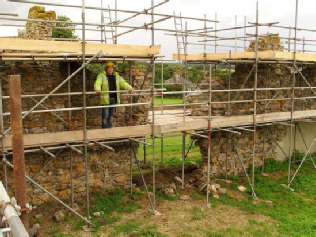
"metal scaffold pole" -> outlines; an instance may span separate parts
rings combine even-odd
[[[3,163],[4,175],[5,189],[8,190],[7,172],[7,164],[5,163],[6,159],[6,154],[5,137],[4,130],[3,113],[3,97],[2,99],[3,93],[2,94],[3,86],[3,78],[4,77],[0,76],[0,130],[1,134],[3,134],[1,139],[2,149],[2,160],[4,161]]]
[[[73,153],[72,149],[69,150],[70,160],[70,176],[71,194],[71,206],[73,209],[74,205],[74,193],[73,176]],[[72,113],[71,109],[68,113],[69,121],[69,131],[72,131]],[[67,65],[68,69],[68,77],[70,76],[71,72],[70,62],[69,61]],[[68,95],[68,107],[71,108],[71,95]],[[71,83],[72,82],[68,81],[68,93],[71,93]]]
[[[133,167],[132,152],[132,142],[130,142],[130,188],[131,196],[133,193],[133,172],[132,165]],[[133,87],[132,69],[132,64],[133,63],[129,62],[129,84]],[[130,113],[129,118],[129,126],[133,126],[133,111],[131,106],[129,112]],[[133,99],[132,96],[129,96],[129,103],[131,104],[133,103]],[[131,92],[128,93],[131,94]]]
[[[297,33],[298,13],[298,0],[296,0],[295,16],[294,43],[294,61],[293,65],[294,67],[292,79],[291,102],[291,123],[289,124],[293,125],[294,117],[293,119],[295,107],[295,99],[294,101],[295,95],[295,88],[296,74],[296,70],[298,71],[296,67],[296,62],[297,38]],[[291,163],[292,149],[293,143],[292,145],[293,137],[293,126],[290,126],[290,143],[289,152],[288,159],[289,157],[288,166],[288,182],[290,185],[291,177]]]
[[[254,89],[254,103],[253,126],[253,131],[254,129],[253,136],[253,145],[252,164],[252,187],[254,190],[254,185],[255,175],[254,171],[255,165],[256,145],[256,132],[257,120],[256,122],[257,116],[257,91],[258,71],[258,33],[259,35],[258,29],[259,13],[258,4],[258,0],[256,3],[256,32],[255,51],[255,56],[256,60],[255,65],[255,70]]]
[[[246,52],[246,23],[247,21],[246,20],[247,18],[245,14],[244,19],[244,39],[245,37],[244,42],[244,52]]]
[[[182,85],[182,91],[186,91],[186,84],[188,84],[189,83],[187,69],[188,69],[187,60],[187,22],[185,22],[185,36],[182,35],[183,41],[184,53],[185,63],[184,61],[185,67],[185,79],[183,80],[181,80]],[[186,135],[185,130],[182,134],[182,188],[186,187],[185,186],[185,175],[184,168],[185,164],[186,148]],[[183,92],[182,97],[184,106],[183,109],[183,122],[185,122],[186,105],[186,94],[184,93]],[[181,24],[181,31],[182,29],[182,22]],[[181,78],[182,76],[182,70],[181,72]],[[181,66],[180,69],[181,71]]]
[[[153,208],[154,212],[153,215],[157,214],[156,213],[156,209],[155,207],[156,205],[155,201],[156,187],[156,180],[155,153],[155,99],[154,95],[155,77],[155,58],[153,54],[151,61],[153,65],[152,70],[153,70],[152,75],[152,140],[153,138],[152,143],[153,144],[152,149],[153,154],[152,155],[153,159],[152,163],[153,173]],[[151,37],[152,41],[152,45],[153,47],[155,42],[154,21],[154,9],[152,9],[151,12],[152,33]],[[151,0],[151,5],[153,8],[154,4],[154,0]]]
[[[210,65],[210,69],[209,88],[209,101],[208,106],[209,104],[208,117],[208,141],[207,164],[207,189],[206,194],[207,192],[207,198],[206,202],[208,207],[209,207],[209,198],[210,176],[210,172],[211,166],[210,168],[211,152],[211,126],[212,116],[211,118],[212,110],[212,65]]]
[[[213,43],[215,43],[214,47],[215,45],[214,51],[215,49],[215,53],[217,53],[217,39],[216,41],[217,37],[216,39],[217,35],[217,23],[218,25],[217,18],[217,11],[215,14],[215,42]]]
[[[161,168],[163,168],[163,162],[164,146],[163,148],[164,144],[164,138],[162,133],[161,136]],[[164,62],[162,62],[161,67],[161,89],[163,92],[164,86]],[[161,115],[163,115],[164,111],[163,100],[164,102],[164,96],[162,92],[161,97]]]
[[[237,52],[237,15],[235,15],[235,52]]]
[[[83,67],[83,73],[82,71],[83,79],[83,112],[84,116],[83,117],[83,124],[84,150],[85,170],[85,175],[86,195],[86,200],[87,220],[90,221],[90,207],[89,186],[89,181],[88,164],[87,137],[87,120],[86,99],[86,67]],[[82,25],[83,29],[82,34],[82,64],[86,63],[85,62],[85,0],[82,0]]]

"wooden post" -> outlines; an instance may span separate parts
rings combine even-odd
[[[10,110],[11,134],[13,155],[14,175],[15,197],[17,200],[18,205],[22,208],[26,208],[27,201],[26,190],[25,168],[24,149],[23,133],[22,120],[21,92],[21,75],[13,75],[9,77],[9,82],[10,104]],[[29,224],[28,215],[26,212],[22,212],[21,216],[21,220],[25,227],[28,232],[29,229]]]

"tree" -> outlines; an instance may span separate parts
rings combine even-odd
[[[53,29],[52,36],[52,38],[66,38],[77,39],[78,37],[79,36],[75,35],[75,31],[74,26],[66,22],[72,22],[70,18],[66,16],[58,16],[57,19],[57,21],[62,21],[66,23],[58,23],[57,22],[56,27],[61,27],[72,28],[70,29]]]

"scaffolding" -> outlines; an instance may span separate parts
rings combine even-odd
[[[208,140],[207,163],[207,182],[206,203],[209,207],[209,190],[211,163],[211,136],[213,132],[221,131],[226,133],[227,151],[225,156],[228,161],[228,144],[232,145],[236,152],[252,191],[252,195],[256,198],[254,173],[256,149],[256,134],[258,127],[263,127],[266,135],[266,126],[281,124],[285,126],[290,126],[290,140],[296,140],[296,128],[298,128],[305,144],[306,150],[306,155],[291,178],[292,153],[295,149],[290,141],[289,153],[282,150],[288,159],[288,186],[290,186],[297,173],[308,157],[315,165],[310,153],[315,141],[315,137],[311,144],[307,144],[300,129],[298,122],[315,123],[316,111],[294,111],[295,100],[315,100],[315,88],[300,71],[297,65],[315,65],[315,57],[308,57],[304,60],[304,53],[309,51],[304,46],[316,46],[305,42],[314,42],[314,39],[297,39],[297,30],[315,32],[315,30],[298,28],[298,0],[296,0],[295,21],[295,27],[278,26],[278,23],[260,23],[258,0],[256,4],[256,22],[247,24],[245,15],[244,26],[237,26],[237,17],[235,17],[235,27],[218,29],[217,13],[214,20],[203,18],[184,17],[180,14],[171,15],[156,13],[155,9],[169,1],[165,0],[155,5],[154,0],[151,1],[151,7],[141,11],[135,11],[119,9],[115,0],[115,8],[105,8],[101,0],[101,7],[90,7],[85,5],[85,0],[79,5],[72,5],[43,2],[9,0],[12,2],[82,9],[82,22],[69,22],[69,25],[78,26],[82,28],[68,28],[82,31],[82,38],[76,41],[82,42],[81,53],[55,54],[6,55],[1,53],[1,61],[64,61],[68,63],[68,77],[48,94],[22,95],[21,98],[42,98],[37,104],[28,111],[22,113],[24,118],[33,113],[51,113],[56,116],[56,112],[68,112],[69,120],[64,122],[68,124],[72,133],[72,111],[82,111],[84,123],[82,132],[77,140],[68,140],[63,143],[57,141],[42,145],[28,144],[25,153],[43,151],[52,158],[33,178],[26,176],[26,179],[89,224],[93,225],[89,218],[90,208],[89,177],[88,166],[88,146],[98,146],[116,152],[110,144],[125,142],[129,142],[131,146],[130,156],[131,190],[132,194],[132,156],[134,155],[138,169],[142,178],[153,214],[159,214],[155,207],[156,186],[155,182],[156,174],[155,140],[160,138],[162,146],[164,138],[178,135],[165,135],[169,133],[178,131],[182,137],[182,186],[185,186],[184,162],[189,150],[186,152],[185,139],[186,135],[193,135]],[[103,62],[109,60],[133,62],[144,61],[149,61],[153,73],[152,90],[136,90],[134,94],[128,94],[128,91],[116,91],[129,96],[130,100],[129,104],[98,106],[87,106],[87,96],[96,93],[87,91],[86,84],[86,66],[93,62]],[[124,55],[110,55],[105,52],[99,51],[92,54],[86,50],[86,41],[98,41],[102,43],[108,43],[105,33],[111,32],[113,43],[117,45],[119,37],[137,30],[151,30],[151,47],[155,47],[155,31],[161,31],[176,37],[177,47],[177,53],[174,59],[178,61],[180,69],[182,90],[178,92],[165,92],[163,73],[161,84],[155,84],[155,66],[157,62],[162,62],[162,71],[164,62],[156,53],[150,53],[146,56]],[[95,140],[92,133],[87,130],[87,110],[114,107],[129,107],[132,116],[134,106],[151,105],[151,125],[145,125],[141,131],[136,127],[130,127],[127,135],[121,128],[112,128],[104,132],[101,139]],[[68,148],[70,153],[71,191],[71,205],[66,204],[43,187],[34,180],[41,171],[45,169],[58,154],[54,155],[50,151],[63,149]],[[271,27],[289,29],[289,37],[279,37],[288,43],[288,52],[294,43],[294,50],[284,59],[277,57],[275,51],[267,52],[265,59],[258,50],[259,33],[259,27]],[[212,90],[212,72],[221,64],[228,65],[231,73],[231,66],[237,63],[253,64],[252,69],[240,89],[231,89],[231,78],[229,74],[229,88],[222,90]],[[258,64],[290,64],[293,68],[291,76],[293,86],[284,88],[258,88]],[[209,90],[198,91],[208,95],[210,101],[203,103],[186,103],[186,95],[196,92],[187,90],[185,83],[189,81],[188,70],[188,63],[204,64],[204,80],[209,72]],[[73,152],[84,156],[85,164],[85,176],[87,217],[83,216],[74,210],[73,165]],[[253,103],[253,115],[246,117],[243,122],[238,121],[232,122],[232,117],[223,118],[219,121],[212,117],[212,105],[219,104],[228,104],[228,111],[233,103]],[[146,158],[146,146],[152,146],[153,196],[150,197],[132,142],[142,144],[144,148]],[[12,164],[7,160],[7,156],[11,154],[8,138],[8,133],[12,128],[4,129],[3,117],[11,113],[3,113],[2,101],[11,97],[2,95],[2,77],[0,83],[0,120],[2,147],[2,153],[5,177],[4,184],[8,189],[7,176],[7,166],[13,168]],[[252,132],[252,173],[249,177],[243,160],[239,153],[233,134],[239,134],[243,132]],[[170,129],[167,124],[156,124],[156,116],[155,109],[162,109],[158,112],[163,116],[165,107],[181,107],[183,118],[178,125]],[[273,101],[291,101],[291,112],[275,113],[270,116],[257,114],[257,104],[261,102],[269,103]],[[186,108],[195,105],[208,105],[208,117],[199,120],[200,124],[188,120],[185,115]],[[60,109],[49,109],[42,104],[46,99],[53,96],[68,96],[68,108]],[[257,92],[270,90],[287,90],[291,92],[291,98],[258,99]],[[170,94],[179,94],[183,96],[183,103],[170,105],[155,105],[155,97]],[[26,22],[64,23],[65,22],[32,19],[14,18],[18,15],[1,13],[0,20]],[[70,81],[77,73],[82,73],[83,81],[83,92],[71,92]],[[141,15],[147,15],[151,17],[151,22],[140,26],[121,25],[127,21]],[[87,10],[98,10],[101,14],[101,24],[86,22],[85,14]],[[192,20],[202,22],[204,28],[188,30],[187,21],[183,30],[182,20]],[[151,95],[151,102],[145,103],[132,103],[131,97],[145,94]],[[198,45],[203,46],[203,54],[197,56],[187,54],[189,45]],[[246,49],[246,42],[255,41],[254,53],[245,52],[243,58],[237,53],[238,49]],[[158,23],[174,19],[175,29],[166,29],[155,27]],[[228,92],[228,101],[216,102],[212,100],[213,94]],[[75,95],[82,95],[83,107],[72,107],[71,98]],[[253,92],[253,100],[237,100],[240,92]],[[97,31],[101,33],[100,39],[86,39],[86,31]],[[234,49],[235,53],[230,52],[217,58],[218,47]],[[312,96],[295,97],[296,90],[311,90]],[[70,74],[70,61],[83,63],[74,73]],[[308,86],[304,87],[296,87],[296,76],[297,72]],[[253,73],[255,77],[253,88],[242,88]],[[220,37],[219,33],[225,31],[234,31],[235,37]],[[67,83],[68,87],[68,93],[55,93],[58,89]],[[208,45],[214,47],[215,57],[209,57],[207,50]],[[128,13],[133,15],[119,21],[117,13]],[[110,23],[104,23],[104,11],[109,14]],[[201,38],[200,43],[189,42],[188,38]],[[255,28],[255,34],[250,35],[245,32],[250,28]],[[244,36],[237,36],[237,29],[244,29]],[[223,44],[218,41],[233,41],[235,45]],[[298,55],[297,45],[302,45],[302,54]],[[124,134],[120,136],[110,136],[113,131]],[[117,28],[127,29],[126,32],[118,33]],[[238,92],[237,96],[231,100],[232,92]],[[163,149],[161,149],[161,166],[163,166]],[[215,24],[215,29],[208,27],[207,23]],[[2,26],[22,26],[11,24],[2,24]],[[113,22],[111,12],[115,12],[115,18]],[[243,42],[243,46],[238,46],[237,42]],[[294,38],[291,38],[291,33],[294,29]],[[152,144],[146,143],[148,139],[152,140]],[[182,66],[184,70],[184,81],[182,75]],[[36,110],[40,105],[44,110]],[[226,163],[226,180],[227,178],[227,161]],[[154,17],[162,17],[156,21]],[[83,147],[83,152],[77,148]],[[130,77],[132,72],[130,63]],[[263,152],[263,165],[265,157]],[[160,86],[159,90],[154,86]],[[182,40],[181,45],[178,38]],[[106,31],[106,27],[111,30]]]

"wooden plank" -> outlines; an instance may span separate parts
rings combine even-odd
[[[52,145],[70,143],[83,142],[83,131],[66,131],[64,132],[36,134],[28,134],[24,135],[24,143],[25,147],[34,147]],[[108,129],[100,129],[88,130],[87,135],[88,141],[112,139],[117,139],[129,137],[139,137],[152,134],[152,125],[140,125],[142,126],[120,127]],[[183,131],[198,130],[206,129],[208,124],[207,119],[203,118],[199,119],[191,119],[185,122],[178,122],[156,125],[155,126],[155,131],[157,134],[162,133],[167,133]],[[214,117],[212,120],[212,128],[216,128],[234,126],[248,125],[253,123],[253,115],[247,115],[243,116],[223,117]],[[262,114],[257,115],[257,122],[262,123],[290,120],[291,116],[291,112],[280,112],[276,113]],[[298,111],[294,112],[294,119],[299,119],[316,117],[316,110],[308,110],[306,111]],[[7,135],[5,142],[6,147],[9,151],[12,147],[11,140],[11,136]]]
[[[229,53],[212,53],[206,54],[206,60],[215,61],[219,60],[236,59],[248,59],[255,58],[255,56],[254,52],[241,52],[239,53],[231,53],[231,57],[230,58]],[[258,51],[258,56],[261,60],[264,59],[285,60],[293,60],[294,58],[294,53],[292,52],[288,52],[268,51],[260,51],[259,53]],[[295,58],[299,61],[304,61],[315,62],[316,60],[316,54],[306,53],[297,53]],[[202,54],[189,55],[191,54],[187,55],[187,60],[190,61],[200,61],[204,60],[204,55]],[[172,59],[178,60],[178,54],[174,54]],[[184,55],[180,55],[181,60],[185,60],[185,56]]]
[[[65,52],[69,53],[71,52],[78,53],[82,53],[82,46],[81,42],[54,41],[40,40],[13,39],[4,38],[0,39],[0,50],[12,50],[35,51],[44,51],[61,52]],[[124,45],[91,43],[86,43],[86,53],[89,54],[89,53],[94,54],[102,50],[103,54],[109,54],[109,56],[125,55],[128,56],[142,56],[146,57],[160,52],[160,46],[158,45],[150,47],[146,46],[130,45]]]
[[[161,125],[160,132],[163,133],[169,133],[178,131],[195,130],[207,129],[207,119],[197,119],[193,121],[184,122],[172,123]],[[211,128],[219,128],[224,127],[235,126],[248,125],[253,123],[253,115],[246,115],[242,116],[222,117],[217,117],[212,119]],[[277,113],[261,114],[257,115],[257,123],[265,123],[269,122],[289,120],[291,117],[291,112],[279,112]],[[306,111],[295,111],[293,115],[294,120],[295,119],[312,117],[316,117],[316,110],[308,110]]]
[[[83,140],[83,131],[66,131],[64,132],[49,133],[35,134],[24,134],[24,146],[26,147],[43,146],[60,144],[82,142]],[[87,141],[101,140],[105,138],[108,139],[116,139],[130,137],[137,137],[152,134],[152,125],[140,125],[142,126],[126,127],[120,127],[108,129],[96,129],[87,131]],[[6,136],[5,144],[7,149],[11,149],[12,145],[11,140],[11,135]]]

